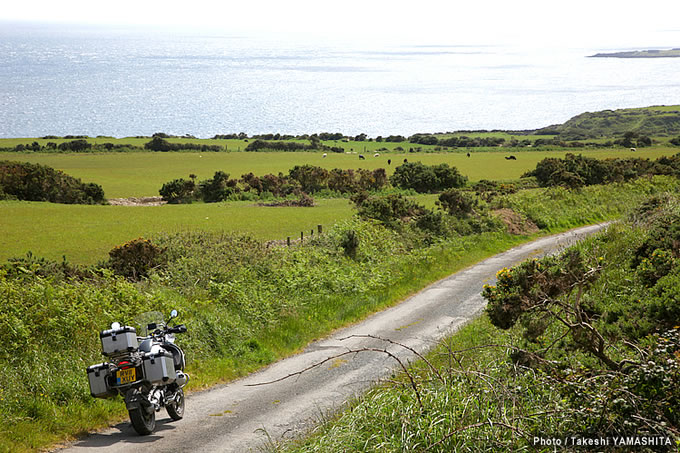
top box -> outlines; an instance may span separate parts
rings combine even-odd
[[[135,327],[123,326],[117,329],[113,329],[105,330],[100,333],[100,337],[102,345],[102,353],[108,356],[122,353],[133,352],[137,350],[139,345],[138,342]]]

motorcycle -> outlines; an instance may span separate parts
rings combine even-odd
[[[119,395],[123,396],[133,428],[139,435],[148,435],[154,431],[156,423],[156,413],[164,407],[172,420],[183,419],[185,404],[183,388],[189,381],[189,375],[184,373],[185,361],[185,354],[174,342],[176,333],[185,333],[188,329],[183,325],[168,326],[160,312],[147,312],[137,320],[143,331],[143,336],[138,336],[135,327],[121,325],[117,322],[112,323],[111,328],[100,333],[103,354],[109,361],[88,367],[87,372],[91,394],[94,398],[111,398]],[[172,310],[168,322],[178,316],[177,310]]]

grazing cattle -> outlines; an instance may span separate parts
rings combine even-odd
[[[505,159],[508,160],[517,160],[515,156],[513,155],[509,155],[511,156],[506,156]]]
[[[631,153],[632,152],[635,152],[636,150],[636,148],[630,148]]]
[[[405,163],[409,162],[408,161],[406,158],[402,161]]]
[[[387,163],[389,164],[387,165],[391,165],[391,159],[388,159]]]
[[[375,153],[374,156],[374,157],[378,157],[381,155],[379,153]]]
[[[362,154],[358,154],[360,155],[358,156],[360,160],[365,160],[365,158]]]
[[[322,157],[325,158],[327,157],[327,153],[323,153]]]
[[[472,155],[468,152],[467,155],[468,158]]]

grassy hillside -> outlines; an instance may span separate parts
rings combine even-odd
[[[378,451],[382,452],[435,451],[515,452],[520,451],[622,451],[663,452],[680,451],[680,306],[677,299],[680,288],[680,267],[674,252],[680,206],[677,195],[668,194],[648,199],[629,219],[558,254],[499,271],[496,286],[487,286],[483,293],[490,303],[485,314],[445,341],[408,371],[359,397],[349,408],[315,429],[312,436],[280,450],[301,453],[336,451]],[[636,444],[641,438],[654,439],[654,443]]]
[[[574,117],[563,124],[546,127],[534,132],[539,134],[546,133],[556,134],[560,138],[567,140],[578,139],[592,139],[621,136],[628,131],[652,137],[672,137],[680,135],[680,106],[674,106],[664,106],[610,110],[595,112],[587,112]]]
[[[0,452],[37,449],[124,416],[123,401],[95,401],[89,396],[84,368],[101,360],[97,332],[114,320],[129,323],[142,311],[178,309],[190,332],[178,340],[187,353],[193,388],[237,377],[291,353],[314,338],[392,304],[419,288],[475,261],[530,239],[526,236],[511,235],[499,230],[448,234],[436,240],[419,227],[408,224],[393,229],[353,218],[328,229],[322,237],[302,247],[266,249],[261,243],[242,236],[201,233],[169,234],[155,239],[166,259],[149,271],[149,279],[133,283],[107,269],[69,276],[68,269],[35,261],[0,269],[0,293],[6,303],[0,305],[0,326],[13,326],[0,331]],[[547,200],[541,207],[551,212],[542,223],[564,228],[616,217],[650,193],[677,189],[677,180],[664,176],[625,184],[584,188],[575,192],[540,188],[534,196]],[[498,202],[521,211],[525,203],[534,204],[520,192]],[[348,256],[348,237],[358,238],[358,247]]]

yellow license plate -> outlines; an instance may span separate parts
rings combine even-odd
[[[117,385],[122,385],[134,382],[137,380],[136,373],[136,368],[130,368],[126,369],[117,371],[116,382]]]

